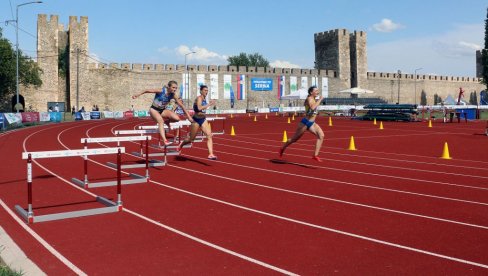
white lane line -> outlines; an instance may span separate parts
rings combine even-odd
[[[256,170],[261,171],[298,177],[320,181],[330,182],[340,184],[359,187],[370,189],[380,190],[397,193],[412,195],[423,197],[452,201],[472,204],[479,205],[488,206],[488,203],[466,200],[455,198],[439,196],[432,195],[401,190],[379,187],[372,186],[355,183],[325,178],[322,178],[291,173],[266,169],[250,166],[227,162],[220,160],[216,160],[212,162],[218,162],[224,164]],[[207,159],[199,157],[193,157],[198,159],[207,160]],[[236,155],[235,153],[230,155]]]
[[[488,179],[488,176],[471,175],[467,174],[455,173],[443,171],[433,170],[417,169],[413,168],[403,167],[388,165],[369,163],[365,162],[342,160],[343,159],[335,159],[327,157],[321,158],[331,161],[350,164],[354,164],[384,168],[389,168],[402,170],[426,172],[434,174],[449,175],[465,177],[474,178]],[[349,156],[355,158],[362,156],[347,154],[326,152],[327,154],[343,156]],[[254,147],[247,147],[244,149],[256,151],[265,152],[276,154],[276,152],[257,149]],[[222,144],[213,142],[214,144],[221,145],[228,147],[241,149],[245,147],[239,146],[233,146],[226,144]],[[262,146],[267,148],[271,146],[269,145],[261,144],[257,143],[252,144]],[[303,157],[303,155],[291,154],[286,153],[288,155],[300,157]],[[294,148],[294,150],[299,151],[306,151],[300,148]],[[275,146],[273,147],[277,148],[280,146]]]
[[[442,185],[446,186],[450,186],[466,188],[480,190],[488,190],[488,187],[482,187],[467,185],[446,182],[430,180],[414,178],[383,174],[373,173],[366,172],[362,171],[343,169],[333,167],[329,166],[323,166],[311,165],[302,163],[294,162],[294,164],[303,165],[316,168],[335,171],[339,171],[348,173],[359,174],[381,177],[397,179],[419,182],[429,183]],[[249,158],[253,159],[264,160],[269,160],[269,158],[264,158],[227,152],[223,151],[218,151],[225,154],[226,154]],[[245,148],[246,150],[262,152],[271,153],[275,154],[274,152],[249,148]],[[287,154],[287,156],[294,156],[300,158],[304,157],[303,155]],[[222,146],[227,147],[243,149],[242,147],[224,145]],[[326,158],[322,158],[323,161],[335,161],[337,160]],[[206,150],[201,146],[195,146],[195,148],[202,150]],[[345,161],[344,163],[354,163]],[[413,171],[418,171],[415,169],[410,169]],[[215,144],[219,145],[219,143],[213,143]]]
[[[164,228],[170,231],[183,236],[191,239],[197,242],[205,245],[215,249],[240,258],[245,260],[262,266],[275,271],[289,275],[298,275],[280,268],[236,252],[225,248],[207,241],[201,239],[173,228],[167,225],[162,224],[151,219],[143,215],[124,207],[123,210],[156,225]],[[90,192],[89,192],[58,175],[41,165],[37,164],[39,166],[47,172],[66,183],[92,196],[96,197],[96,195]],[[58,136],[58,141],[64,148],[69,149],[65,144],[61,142],[60,137],[61,133],[67,130],[67,129],[61,132]],[[106,166],[98,162],[91,160],[92,162],[104,167]],[[25,149],[25,142],[24,147]]]
[[[347,201],[326,197],[287,189],[274,187],[247,181],[237,179],[196,170],[177,166],[169,164],[168,166],[187,171],[227,180],[263,188],[273,190],[275,190],[287,193],[308,197],[340,203],[383,211],[405,215],[433,220],[466,226],[488,230],[488,226],[479,225],[435,217],[413,213],[391,209],[380,207],[370,205]]]
[[[381,240],[347,232],[310,223],[277,215],[270,213],[250,208],[232,203],[217,199],[198,194],[185,190],[171,186],[155,181],[151,180],[150,182],[154,183],[163,187],[174,190],[194,196],[226,205],[267,216],[286,221],[310,227],[331,232],[372,242],[393,247],[424,254],[440,258],[462,263],[480,267],[488,269],[488,265],[480,263],[470,261],[445,255],[436,253],[429,251],[407,246]]]
[[[487,164],[488,162],[468,160],[455,159],[450,161],[461,161],[454,164],[430,162],[418,161],[420,159],[427,159],[440,160],[440,158],[429,156],[414,155],[410,154],[406,154],[387,152],[382,152],[366,150],[361,150],[356,152],[378,155],[378,154],[398,156],[402,160],[390,158],[385,157],[351,154],[346,153],[346,145],[344,145],[344,148],[331,147],[322,145],[321,153],[335,154],[336,155],[352,156],[356,158],[363,158],[384,160],[391,161],[400,161],[405,163],[424,164],[435,166],[444,167],[451,167],[457,170],[465,168],[466,169],[472,169],[477,170],[488,171],[485,164]],[[261,145],[266,147],[273,146],[268,143],[277,141],[271,141],[268,139],[247,137],[253,140],[258,140],[266,142],[266,144],[262,144],[253,142],[239,140],[239,143],[251,144],[256,145]],[[483,163],[479,165],[482,167],[473,167],[462,165],[467,162]],[[213,139],[218,139],[235,142],[235,139],[231,139],[225,138],[221,136],[217,136]],[[340,153],[327,151],[322,150],[325,148],[336,150],[344,151],[344,153]],[[312,149],[313,144],[300,143],[306,140],[302,138],[298,144],[311,146]],[[418,160],[406,160],[403,158],[404,156],[416,158]],[[311,142],[316,140],[307,140]]]

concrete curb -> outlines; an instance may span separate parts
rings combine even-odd
[[[22,273],[22,275],[46,275],[36,264],[32,262],[16,244],[4,230],[0,225],[0,257],[10,268],[14,270]]]

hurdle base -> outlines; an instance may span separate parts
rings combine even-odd
[[[93,182],[89,182],[85,184],[84,181],[80,180],[76,178],[72,178],[72,182],[77,185],[83,188],[93,188],[102,187],[115,186],[117,185],[117,181]],[[132,179],[121,180],[121,185],[127,185],[131,184],[146,183],[148,179],[144,176],[142,176],[137,174],[131,173],[129,175]]]
[[[96,201],[106,206],[92,209],[87,209],[83,210],[66,212],[49,214],[37,216],[33,214],[29,214],[25,209],[18,205],[15,205],[15,208],[18,214],[24,219],[26,223],[30,224],[31,223],[51,221],[72,218],[88,216],[117,212],[122,210],[122,205],[119,205],[103,197],[97,196]]]

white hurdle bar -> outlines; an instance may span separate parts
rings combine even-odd
[[[142,150],[142,142],[146,140],[146,151],[148,148],[148,141],[152,138],[149,136],[127,136],[125,137],[107,137],[85,138],[81,138],[81,141],[84,145],[84,149],[88,149],[88,143],[102,143],[117,142],[117,146],[120,147],[120,142],[133,141],[141,141],[141,152]],[[89,182],[88,175],[88,158],[85,154],[84,159],[84,179],[83,181],[77,178],[72,178],[72,182],[83,188],[90,188],[112,186],[116,185],[116,181],[93,182]],[[126,180],[122,180],[122,185],[130,184],[134,184],[147,182],[149,179],[149,161],[147,157],[144,164],[131,164],[121,165],[121,169],[146,167],[146,177],[133,173],[128,174],[132,179]],[[107,165],[111,167],[116,168],[117,164],[111,162],[107,162]]]
[[[134,155],[144,157],[149,154],[149,157],[164,156],[164,160],[161,162],[165,165],[167,162],[167,156],[172,155],[176,155],[180,154],[176,151],[168,151],[168,149],[174,149],[178,146],[169,146],[151,145],[151,148],[154,148],[160,150],[162,149],[162,152],[152,153],[148,153],[148,150],[146,150],[146,153],[133,153]],[[115,135],[129,135],[138,134],[142,135],[147,134],[152,134],[159,133],[159,129],[140,129],[138,130],[121,130],[115,131]],[[187,147],[191,147],[191,145],[189,146],[184,146]],[[153,127],[155,126],[150,126]]]
[[[66,150],[51,151],[31,152],[22,152],[22,159],[27,159],[27,174],[28,206],[27,211],[19,205],[15,206],[16,211],[25,219],[27,223],[31,223],[49,221],[93,215],[122,211],[121,182],[121,169],[120,165],[121,161],[121,154],[125,152],[125,147],[117,147],[115,148],[100,148],[88,149]],[[97,196],[96,200],[107,207],[105,207],[58,213],[36,216],[34,214],[32,204],[32,159],[51,158],[73,157],[89,155],[101,155],[103,154],[117,154],[117,201],[116,203],[103,197]]]
[[[212,135],[221,135],[225,133],[225,117],[207,117],[206,119],[209,123],[218,120],[222,120],[222,131],[218,132],[214,132],[212,129]],[[203,140],[206,136],[203,132],[201,129],[199,136],[198,134],[195,138],[200,140],[199,141]]]

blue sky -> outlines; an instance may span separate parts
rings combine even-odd
[[[46,0],[41,4],[26,5],[19,8],[19,26],[23,31],[19,32],[19,46],[27,54],[36,56],[36,22],[38,13],[59,15],[60,23],[68,24],[70,15],[89,16],[89,50],[91,55],[103,62],[184,64],[184,54],[194,50],[198,53],[188,56],[188,64],[199,64],[218,65],[227,64],[226,57],[241,53],[261,53],[274,67],[291,67],[312,68],[314,63],[314,33],[341,28],[366,31],[368,44],[368,71],[413,73],[419,67],[418,74],[430,74],[454,76],[475,76],[475,51],[484,47],[484,25],[488,4],[485,0],[456,1],[452,0],[419,0],[397,1],[363,0],[303,0],[299,1],[273,0],[220,1],[216,0],[155,1],[143,0],[135,1],[117,0]],[[13,24],[5,26],[4,21],[15,18],[16,5],[30,1],[10,0],[0,0],[0,19],[3,35],[15,43],[15,28]]]

